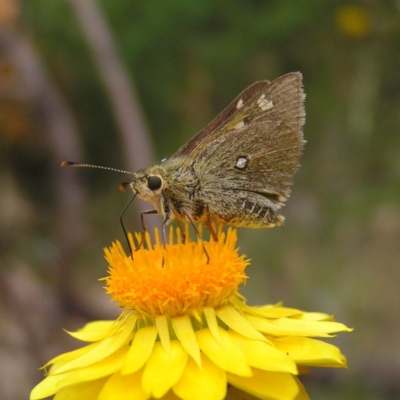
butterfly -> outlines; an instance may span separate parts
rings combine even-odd
[[[299,166],[299,159],[304,143],[302,128],[305,122],[304,97],[301,72],[294,72],[282,76],[273,81],[261,81],[255,83],[240,93],[238,97],[201,131],[179,149],[174,155],[158,164],[131,174],[131,177],[121,186],[131,188],[135,196],[152,203],[154,208],[141,214],[143,228],[145,231],[144,214],[159,214],[164,218],[162,223],[164,243],[165,239],[164,227],[173,220],[189,222],[197,231],[195,224],[200,222],[205,224],[214,239],[218,239],[211,223],[216,222],[240,227],[259,228],[269,228],[281,225],[285,218],[278,211],[289,196],[293,176]],[[88,166],[64,161],[63,165],[78,166]]]

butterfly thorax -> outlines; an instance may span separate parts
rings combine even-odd
[[[191,166],[186,168],[182,167],[183,161],[180,157],[168,159],[164,162],[163,166],[165,170],[165,182],[163,190],[163,196],[165,216],[170,213],[169,218],[187,220],[188,216],[195,221],[199,221],[204,213],[204,203],[199,197],[201,183],[195,169]]]

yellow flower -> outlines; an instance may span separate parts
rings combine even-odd
[[[372,30],[372,22],[365,8],[355,4],[341,5],[336,11],[335,20],[338,30],[342,33],[351,37],[358,38],[362,38],[366,37],[370,35]]]
[[[81,399],[116,400],[167,399],[204,400],[241,399],[243,393],[262,399],[309,399],[297,375],[308,371],[307,367],[333,367],[346,368],[346,360],[338,348],[315,338],[328,338],[338,332],[351,331],[345,325],[333,321],[332,317],[322,313],[309,313],[279,305],[249,307],[236,289],[246,278],[245,272],[248,262],[236,249],[237,233],[231,228],[225,234],[219,228],[218,241],[204,241],[209,257],[209,264],[200,241],[182,243],[181,236],[170,230],[170,243],[164,247],[160,245],[158,237],[154,246],[146,239],[148,249],[142,247],[134,253],[134,260],[126,254],[118,242],[105,251],[110,267],[106,290],[124,310],[116,321],[98,321],[89,323],[81,330],[69,334],[75,338],[90,344],[77,350],[56,357],[44,367],[51,367],[47,377],[32,390],[30,400],[41,399],[55,395],[56,400],[77,400]]]

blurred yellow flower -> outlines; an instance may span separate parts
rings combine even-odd
[[[133,259],[126,255],[118,241],[105,251],[110,267],[106,290],[124,310],[116,321],[98,321],[89,323],[79,331],[70,333],[74,338],[91,344],[76,350],[56,357],[46,364],[45,369],[51,365],[48,376],[31,391],[31,400],[41,399],[54,395],[56,400],[79,399],[117,400],[165,399],[206,400],[239,399],[243,392],[260,399],[309,399],[297,375],[308,371],[307,367],[333,367],[346,368],[346,360],[338,348],[314,338],[328,338],[338,332],[350,332],[349,328],[323,313],[309,313],[279,305],[249,307],[236,289],[246,278],[244,271],[248,264],[244,256],[239,256],[236,247],[237,231],[229,228],[226,234],[219,229],[218,242],[204,241],[210,260],[208,264],[201,242],[187,241],[183,243],[179,234],[170,229],[170,244],[161,247],[158,238],[154,247],[147,238],[148,249],[140,248]]]
[[[366,10],[362,7],[353,3],[348,5],[344,5],[339,7],[336,11],[335,19],[338,30],[343,34],[357,38],[362,38],[367,36],[371,33],[372,27],[371,20]]]

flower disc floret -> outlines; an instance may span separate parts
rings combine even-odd
[[[121,307],[136,311],[141,314],[151,316],[161,315],[176,316],[206,307],[220,307],[229,296],[236,291],[239,285],[246,280],[245,269],[249,263],[244,256],[239,256],[236,247],[237,235],[235,230],[229,229],[226,234],[219,229],[218,236],[218,241],[191,241],[187,230],[185,234],[186,243],[182,243],[182,237],[179,231],[175,234],[171,229],[170,244],[161,245],[157,235],[154,247],[147,234],[146,239],[147,247],[143,246],[133,253],[133,258],[126,254],[119,242],[114,243],[106,252],[106,257],[109,264],[109,277],[105,278],[107,285],[107,291]],[[136,236],[136,240],[131,242],[134,249],[140,242],[140,236]],[[203,248],[203,243],[207,252]]]

